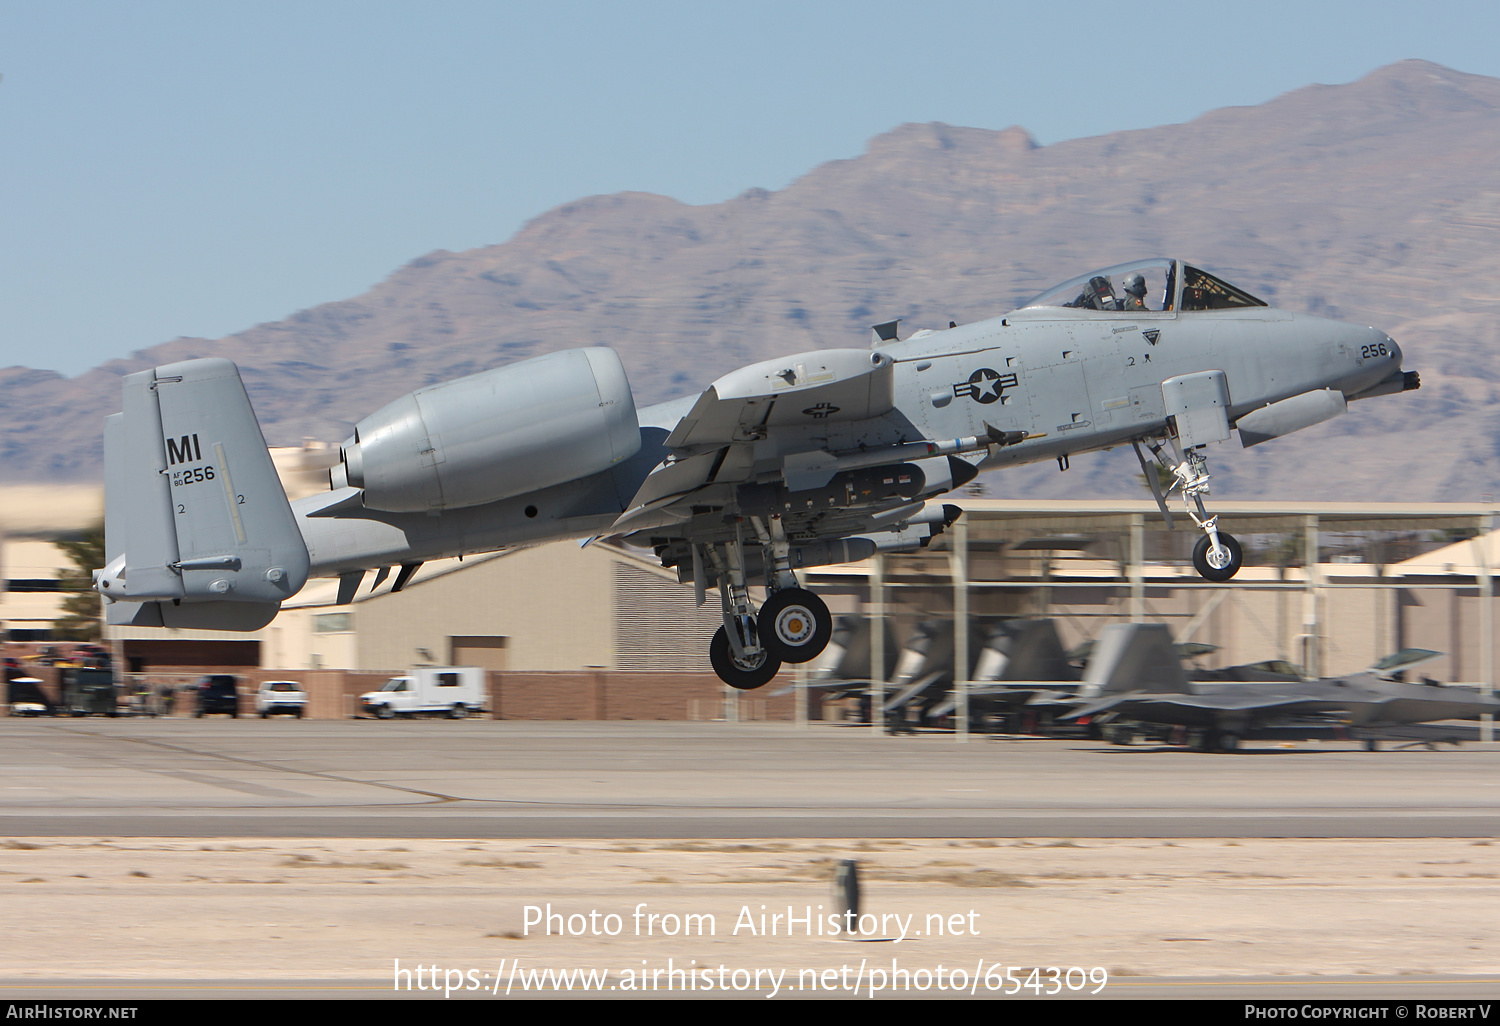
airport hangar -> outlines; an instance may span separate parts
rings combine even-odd
[[[1354,672],[1403,647],[1430,648],[1446,654],[1422,671],[1446,683],[1493,686],[1495,623],[1492,569],[1500,560],[1493,508],[1478,504],[1217,502],[1222,525],[1245,542],[1245,567],[1227,584],[1204,583],[1191,568],[1192,530],[1168,531],[1156,504],[1148,500],[1024,501],[968,499],[964,516],[925,550],[805,571],[805,580],[838,613],[890,618],[899,643],[919,621],[954,617],[1051,616],[1068,648],[1083,643],[1112,621],[1165,621],[1176,639],[1218,646],[1200,661],[1206,668],[1285,658],[1316,676]],[[254,634],[109,628],[109,636],[131,670],[157,682],[184,682],[211,668],[241,673],[250,681],[296,675],[314,692],[313,716],[340,716],[354,712],[353,696],[378,686],[389,674],[423,663],[484,666],[491,671],[492,713],[507,719],[785,719],[824,715],[817,698],[771,694],[803,676],[790,669],[761,691],[740,693],[722,686],[703,662],[702,641],[720,623],[716,595],[695,609],[691,592],[647,552],[600,544],[562,543],[428,563],[396,592],[396,574],[366,576],[351,602],[339,603],[337,580],[312,581],[267,628]]]

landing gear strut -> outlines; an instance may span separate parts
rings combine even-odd
[[[732,687],[745,690],[761,687],[775,676],[784,662],[801,663],[815,659],[827,645],[832,633],[832,617],[822,600],[799,585],[790,565],[790,547],[780,517],[756,518],[750,520],[759,541],[769,597],[757,614],[751,605],[744,556],[744,545],[737,525],[734,539],[724,543],[703,547],[706,560],[718,578],[724,624],[716,632],[710,646],[710,661],[719,677]]]
[[[1158,463],[1171,471],[1174,481],[1164,495],[1161,491],[1155,473],[1147,464],[1136,443],[1136,450],[1149,484],[1170,529],[1173,521],[1164,499],[1179,488],[1188,515],[1205,535],[1195,546],[1193,557],[1194,566],[1204,579],[1214,582],[1224,582],[1235,576],[1242,564],[1242,548],[1233,536],[1218,530],[1216,516],[1208,516],[1202,497],[1209,494],[1207,462],[1201,452],[1191,448],[1182,456],[1173,440],[1166,440],[1172,449],[1172,455],[1168,456],[1161,441],[1148,439],[1147,443]]]

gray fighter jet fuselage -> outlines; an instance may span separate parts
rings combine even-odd
[[[1004,317],[898,338],[895,322],[875,327],[871,348],[823,350],[766,360],[721,377],[703,393],[637,411],[619,358],[608,349],[566,350],[413,392],[362,420],[342,448],[330,491],[290,505],[281,497],[236,371],[227,361],[184,361],[126,377],[124,412],[106,422],[108,566],[96,576],[114,623],[258,629],[309,576],[340,576],[340,601],[350,601],[367,572],[401,566],[400,584],[425,560],[571,537],[617,536],[654,552],[704,599],[717,587],[725,622],[709,650],[716,672],[735,687],[759,687],[786,662],[816,658],[833,630],[826,606],[797,584],[796,569],[920,547],[950,524],[959,509],[929,502],[991,468],[1071,456],[1127,443],[1161,464],[1203,536],[1194,557],[1201,574],[1222,581],[1239,569],[1240,547],[1203,508],[1208,479],[1203,449],[1238,429],[1247,446],[1341,414],[1349,400],[1417,388],[1397,345],[1381,331],[1282,311],[1181,261],[1157,259],[1113,267],[1067,282]],[[763,581],[767,599],[757,607],[748,588]]]

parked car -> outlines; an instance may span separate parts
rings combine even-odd
[[[289,715],[302,718],[308,701],[306,692],[298,681],[267,681],[261,683],[256,694],[255,705],[257,713],[263,718],[279,714]]]
[[[222,713],[237,719],[239,707],[238,677],[228,674],[213,674],[200,677],[194,686],[197,697],[197,706],[194,717]]]
[[[478,667],[421,667],[412,670],[410,674],[390,679],[380,690],[360,695],[362,712],[383,719],[388,719],[398,716],[441,715],[458,720],[483,710],[485,687],[485,671]]]

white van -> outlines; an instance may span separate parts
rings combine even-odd
[[[360,695],[361,712],[383,719],[401,716],[442,714],[455,719],[462,719],[474,712],[483,712],[485,693],[485,670],[480,667],[419,667],[404,675],[390,679],[381,689]]]

